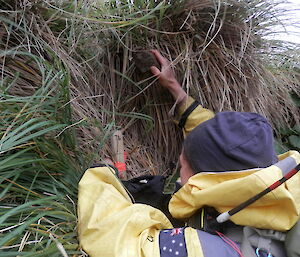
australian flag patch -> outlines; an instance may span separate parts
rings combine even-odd
[[[187,257],[187,251],[185,241],[184,232],[184,228],[175,228],[173,229],[168,229],[160,231],[159,238],[160,253],[160,257]]]

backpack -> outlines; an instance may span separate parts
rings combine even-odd
[[[247,226],[238,226],[230,221],[228,221],[222,224],[218,224],[215,219],[219,213],[209,206],[201,209],[187,221],[187,225],[193,228],[205,231],[213,234],[217,231],[224,233],[226,236],[240,244],[241,250],[245,257],[300,257],[300,245],[299,241],[300,237],[300,222],[297,223],[291,230],[286,233],[278,231],[259,229]],[[174,219],[170,214],[168,210],[168,206],[171,196],[169,193],[164,193],[164,189],[166,182],[166,178],[162,176],[155,176],[145,175],[126,181],[122,181],[123,184],[137,203],[147,204],[161,210],[170,220],[174,227],[182,227],[185,225],[182,221]],[[181,187],[177,182],[175,188],[175,192]]]
[[[291,230],[288,231],[286,235],[285,243],[285,247],[287,254],[288,257],[300,257],[300,221],[298,221]]]

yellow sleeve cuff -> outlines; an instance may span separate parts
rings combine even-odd
[[[188,116],[185,122],[183,129],[184,136],[185,136],[192,130],[200,124],[214,117],[215,116],[214,112],[205,108],[204,108],[199,104]],[[178,108],[178,114],[177,118],[175,122],[178,124],[182,116],[186,111],[195,101],[190,95],[185,102],[181,104]]]

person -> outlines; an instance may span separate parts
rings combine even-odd
[[[107,165],[102,165],[86,170],[79,184],[78,207],[78,233],[81,246],[91,256],[115,256],[119,257],[146,256],[187,256],[191,257],[240,256],[271,256],[280,257],[284,256],[283,243],[286,231],[292,228],[299,218],[300,208],[300,174],[296,175],[281,186],[230,218],[233,225],[225,235],[216,231],[209,233],[204,229],[193,226],[174,228],[168,218],[159,210],[149,205],[134,202],[116,175],[114,169]],[[168,90],[176,102],[179,116],[178,125],[183,128],[185,138],[180,156],[180,175],[182,186],[172,197],[169,204],[169,210],[174,218],[186,221],[186,225],[194,218],[201,220],[201,211],[208,206],[220,213],[228,211],[264,189],[279,179],[287,172],[300,163],[300,154],[293,150],[277,157],[273,147],[273,139],[271,126],[265,118],[255,113],[227,112],[214,113],[203,107],[183,90],[170,66],[170,62],[156,50],[151,50],[162,68],[151,67],[151,71],[157,78],[160,84]],[[240,233],[244,234],[244,239],[240,240]],[[236,227],[240,232],[235,233]]]

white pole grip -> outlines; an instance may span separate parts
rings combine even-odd
[[[221,214],[216,218],[216,219],[218,223],[222,223],[228,220],[229,220],[230,217],[229,212],[225,212]]]

